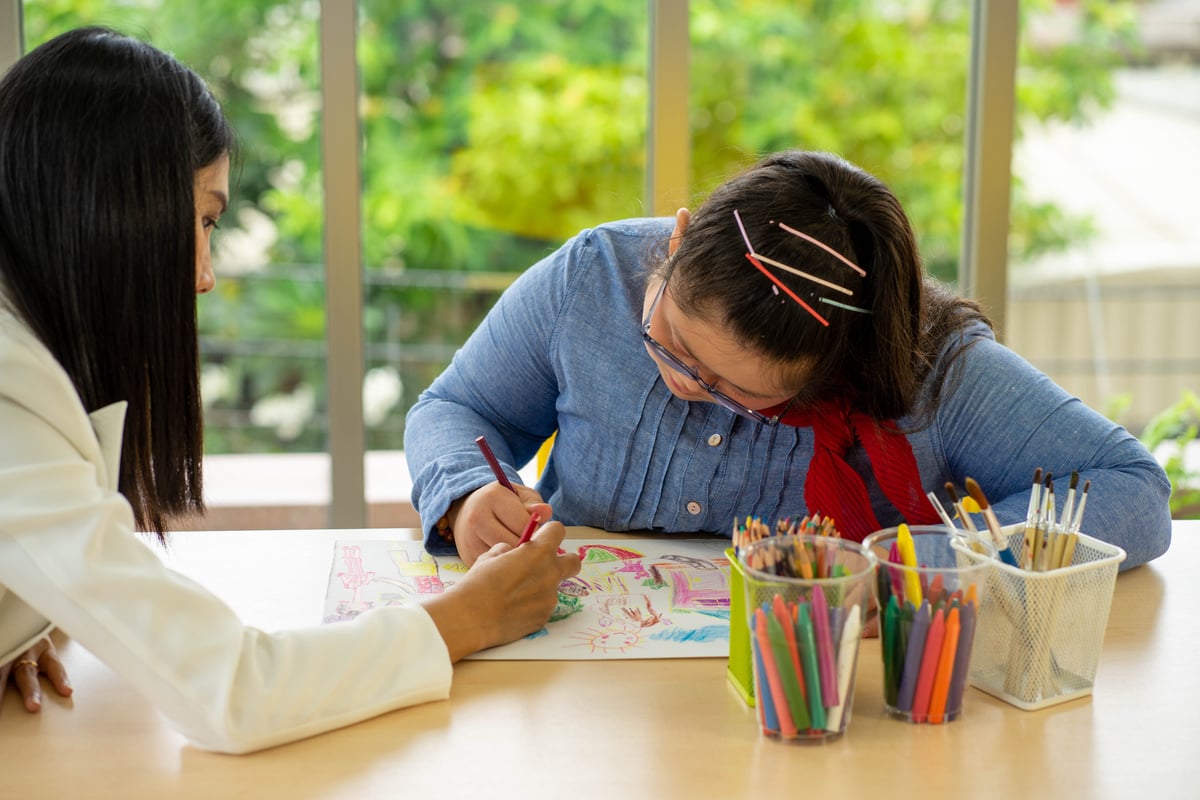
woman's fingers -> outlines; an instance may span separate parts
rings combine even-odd
[[[41,693],[40,682],[38,678],[40,670],[37,661],[24,656],[11,665],[10,676],[22,697],[26,710],[32,713],[38,712],[41,707]],[[27,651],[26,656],[30,653]]]
[[[73,691],[65,668],[58,654],[55,646],[51,640],[45,639],[46,647],[39,660],[41,670],[46,676],[55,690],[60,696],[69,697]]]
[[[0,695],[10,680],[20,693],[26,710],[32,713],[40,712],[42,701],[42,692],[39,676],[44,672],[58,694],[64,697],[70,696],[73,691],[63,664],[52,641],[48,637],[41,640],[15,660],[0,667]]]

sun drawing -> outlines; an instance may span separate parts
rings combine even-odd
[[[590,628],[572,633],[572,638],[581,640],[570,646],[585,646],[590,647],[590,652],[597,653],[625,652],[630,648],[638,646],[640,642],[640,632],[636,630],[605,628]]]

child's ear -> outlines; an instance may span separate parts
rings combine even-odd
[[[676,212],[675,219],[675,226],[670,239],[668,253],[669,256],[674,254],[678,247],[680,239],[685,231],[690,221],[690,211],[686,208],[681,208]]]

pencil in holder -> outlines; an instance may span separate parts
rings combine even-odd
[[[1081,533],[1077,535],[1071,564],[1042,573],[998,563],[991,573],[976,638],[970,676],[971,685],[1023,710],[1034,710],[1092,694],[1093,687],[1119,566],[1126,556],[1125,550]],[[1024,525],[1006,527],[1011,547],[1020,548]]]

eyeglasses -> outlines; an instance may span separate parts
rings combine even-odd
[[[758,411],[751,409],[730,397],[703,380],[694,369],[685,363],[649,335],[651,319],[659,301],[665,292],[666,281],[664,280],[648,310],[642,324],[641,331],[643,339],[652,352],[675,370],[700,386],[721,406],[739,415],[765,425],[776,425],[780,419],[778,414],[768,417]]]

